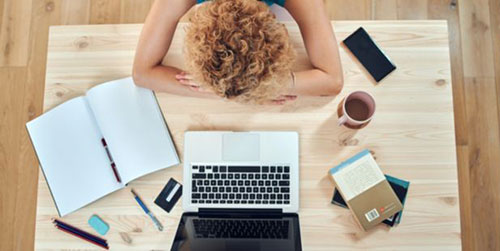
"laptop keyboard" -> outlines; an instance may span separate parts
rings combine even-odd
[[[277,166],[230,166],[208,165],[192,165],[192,204],[257,204],[274,205],[279,204],[283,205],[290,204],[290,167],[285,165]]]
[[[193,223],[196,235],[196,238],[238,238],[261,239],[288,239],[288,234],[289,220],[269,220],[251,219],[247,220],[237,219],[193,219]]]

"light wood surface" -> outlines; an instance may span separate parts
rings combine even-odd
[[[490,151],[500,140],[490,134],[500,130],[499,123],[495,121],[494,113],[499,111],[497,101],[500,96],[500,0],[479,1],[459,0],[386,0],[352,1],[324,0],[327,12],[332,20],[355,19],[398,20],[415,19],[444,19],[448,21],[456,141],[461,215],[462,250],[500,250],[500,195],[500,174],[495,158],[496,152]],[[36,198],[38,171],[37,162],[25,130],[25,123],[41,114],[44,84],[48,33],[48,25],[132,22],[143,22],[152,0],[120,0],[120,4],[101,5],[105,10],[96,10],[94,6],[103,0],[0,0],[0,177],[0,216],[3,220],[0,226],[0,250],[33,250],[36,206]],[[494,66],[494,76],[481,76],[474,72],[468,75],[469,80],[464,81],[464,69],[469,70],[478,66],[487,68]],[[485,79],[491,83],[483,93],[468,88],[474,78]],[[490,49],[493,57],[483,57],[476,51]],[[462,40],[472,41],[476,39],[478,43],[466,42],[462,44]],[[495,97],[483,98],[492,93],[496,93]]]
[[[296,130],[300,135],[300,216],[303,250],[361,249],[372,248],[419,249],[423,246],[429,249],[460,249],[461,245],[452,91],[446,21],[399,21],[357,22],[340,21],[333,23],[340,41],[360,26],[364,26],[399,68],[379,85],[374,86],[344,48],[340,48],[345,74],[345,88],[338,98],[301,98],[295,103],[283,106],[248,106],[230,102],[189,98],[160,93],[157,96],[181,157],[183,148],[183,133],[187,130]],[[72,98],[84,94],[86,89],[102,82],[130,75],[134,52],[141,25],[101,25],[97,26],[63,26],[51,27],[48,48],[44,111]],[[349,211],[330,204],[334,186],[327,176],[328,169],[365,148],[371,149],[384,172],[410,181],[411,185],[401,225],[392,229],[382,225],[366,234],[357,226]],[[169,215],[152,203],[170,177],[182,181],[182,164],[138,179],[131,184],[165,225],[166,232],[158,232],[150,220],[136,204],[128,189],[116,192],[64,218],[69,222],[88,230],[87,219],[96,212],[112,226],[106,237],[112,249],[123,250],[169,249],[182,211],[180,202]],[[51,225],[50,218],[58,215],[44,179],[40,177],[39,183],[35,243],[35,249],[89,249],[91,245],[60,232]],[[368,127],[358,132],[337,126],[335,109],[340,98],[350,91],[362,89],[371,92],[377,101],[376,117]],[[182,67],[182,44],[183,30],[181,26],[175,36],[171,49],[164,62]],[[289,31],[299,54],[297,68],[309,67],[298,28],[288,24]],[[128,245],[119,234],[126,233],[134,241]]]

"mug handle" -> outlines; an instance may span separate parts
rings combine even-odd
[[[345,115],[341,115],[343,116],[339,118],[338,122],[338,126],[340,126],[344,125],[347,121],[348,119],[346,115],[344,114]]]

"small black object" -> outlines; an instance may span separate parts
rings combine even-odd
[[[365,30],[361,27],[352,34],[346,38],[343,42],[376,81],[377,82],[381,81],[385,77],[390,73],[396,69],[396,67],[384,53],[376,44]]]
[[[171,210],[175,205],[181,196],[182,194],[182,185],[178,182],[172,178],[171,178],[165,186],[154,202],[156,204],[163,209],[168,212],[172,211]],[[175,194],[171,195],[172,191]],[[179,185],[177,188],[175,186]],[[176,191],[172,190],[176,189]],[[193,199],[197,199],[195,198],[193,197]]]

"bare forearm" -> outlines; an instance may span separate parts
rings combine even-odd
[[[165,92],[177,95],[204,98],[219,98],[215,95],[210,93],[202,92],[195,92],[191,90],[185,85],[180,84],[175,77],[176,74],[179,74],[183,71],[175,67],[167,66],[156,66],[146,72],[133,72],[134,80],[137,85],[159,92]]]
[[[289,94],[311,96],[327,96],[336,95],[342,90],[343,86],[343,77],[339,76],[335,77],[320,70],[316,69],[310,70],[295,72],[295,84],[291,83],[290,88],[288,92]]]

